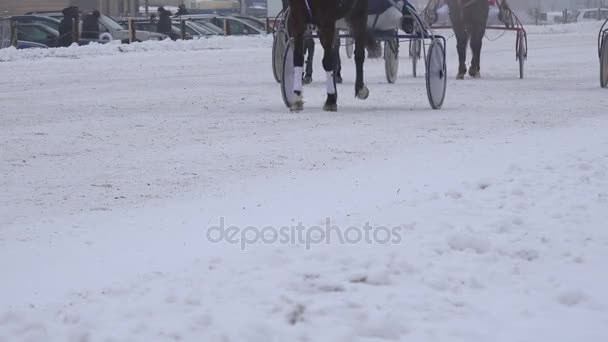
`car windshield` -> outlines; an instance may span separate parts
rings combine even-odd
[[[239,19],[256,28],[259,30],[264,31],[266,30],[266,25],[258,20],[252,18],[244,17],[238,17]]]
[[[265,31],[266,29],[265,24],[255,19],[247,17],[237,17],[237,18],[258,29],[262,31]]]
[[[259,34],[259,32],[255,28],[248,25],[244,22],[233,18],[229,18],[228,20],[230,27],[231,33],[237,35],[242,35]]]
[[[190,27],[188,26],[186,26],[185,29],[187,34],[194,36],[200,36],[201,34]],[[181,29],[179,25],[175,27],[180,31],[181,34]]]
[[[34,19],[30,22],[42,24],[51,28],[58,31],[60,22],[47,18],[38,18]]]
[[[202,21],[197,21],[193,23],[212,32],[216,34],[222,34],[223,32],[223,30],[215,25],[212,24],[208,22]]]
[[[209,24],[210,25],[218,29],[223,31],[224,24],[222,19],[221,21],[217,18],[198,18],[193,20],[198,24],[205,25],[207,28]]]
[[[18,34],[20,40],[39,41],[47,40],[50,35],[54,37],[59,34],[55,32],[50,28],[46,27],[42,25],[19,25]]]
[[[195,36],[203,35],[207,35],[211,33],[207,28],[203,26],[193,22],[190,22],[186,27],[186,32]],[[174,26],[175,26],[179,28],[181,27],[180,23],[175,21]]]
[[[100,24],[101,24],[111,31],[124,30],[124,28],[115,21],[109,17],[105,15],[101,15],[100,19],[99,20]]]

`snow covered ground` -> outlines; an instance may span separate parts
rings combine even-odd
[[[423,78],[411,79],[407,56],[402,57],[401,77],[396,85],[385,84],[383,62],[369,60],[365,70],[371,98],[363,102],[352,98],[353,61],[344,61],[346,83],[340,87],[339,113],[321,112],[324,99],[320,58],[316,59],[316,82],[305,91],[306,111],[296,114],[286,111],[270,68],[270,39],[219,39],[179,45],[133,46],[123,52],[112,46],[59,50],[41,55],[31,52],[0,50],[0,104],[0,341],[467,341],[608,341],[608,92],[599,88],[595,40],[598,24],[531,29],[527,78],[519,81],[512,34],[485,44],[481,80],[455,81],[455,40],[449,40],[449,91],[442,111],[429,110]],[[224,224],[250,233],[267,226],[304,226],[304,238],[285,243],[273,241],[272,230],[266,228],[265,243],[212,243],[208,238],[223,218]],[[318,242],[329,218],[333,233],[361,233],[369,222],[374,242]],[[391,243],[381,243],[386,230],[391,230]]]

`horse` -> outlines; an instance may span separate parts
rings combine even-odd
[[[309,22],[314,23],[318,28],[319,39],[324,50],[323,61],[323,67],[326,73],[327,98],[324,105],[323,110],[333,112],[337,111],[337,93],[335,81],[335,59],[334,46],[337,22],[344,18],[355,41],[354,57],[356,66],[355,97],[359,99],[367,99],[369,95],[369,90],[365,84],[363,69],[365,58],[365,47],[368,13],[368,0],[289,0],[290,9],[288,21],[289,36],[294,38],[294,88],[295,101],[291,108],[292,111],[303,111],[302,75],[304,62],[304,42],[306,27]]]
[[[482,45],[482,41],[485,34],[489,11],[489,0],[447,0],[447,4],[449,9],[449,14],[452,25],[457,41],[457,49],[459,60],[459,67],[456,79],[462,80],[467,72],[466,59],[467,45],[470,39],[470,44],[473,56],[471,62],[470,68],[468,69],[470,77],[475,78],[480,78],[480,61]]]

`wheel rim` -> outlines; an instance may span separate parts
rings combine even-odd
[[[524,35],[520,32],[518,36],[518,53],[519,67],[520,79],[524,79],[524,68],[526,56],[525,39]]]
[[[275,78],[276,82],[281,82],[281,78],[283,66],[283,60],[287,38],[285,31],[279,30],[275,36],[273,46],[273,71]]]
[[[285,52],[283,58],[282,69],[281,86],[282,96],[285,104],[289,109],[295,101],[295,95],[293,90],[294,78],[293,51],[293,40],[289,40],[289,41],[286,45]]]
[[[440,109],[444,101],[447,82],[445,55],[444,49],[441,43],[437,41],[432,42],[429,48],[427,59],[427,70],[426,75],[427,93],[430,104],[433,109]]]
[[[399,62],[398,58],[398,46],[396,41],[386,41],[384,47],[385,71],[386,77],[388,82],[392,84],[396,82],[397,77],[398,73]]]
[[[604,38],[602,45],[601,52],[601,67],[600,72],[601,82],[601,86],[604,88],[608,87],[608,38]]]

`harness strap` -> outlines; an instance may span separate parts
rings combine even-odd
[[[309,0],[303,0],[306,6],[309,16],[312,18],[312,12],[309,2]]]
[[[375,17],[374,22],[372,28],[375,30],[377,24],[379,20],[380,14],[377,14]]]

